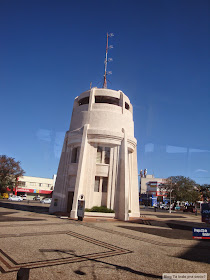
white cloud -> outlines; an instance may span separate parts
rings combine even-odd
[[[209,153],[210,151],[208,150],[194,149],[189,149],[189,152],[192,153]]]
[[[187,153],[187,148],[183,147],[173,146],[168,146],[170,145],[166,146],[166,152],[169,153]]]
[[[203,172],[208,173],[208,171],[203,169],[198,169],[194,171],[197,172]]]

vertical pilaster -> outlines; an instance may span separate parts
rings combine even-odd
[[[90,144],[88,142],[86,161],[85,174],[85,178],[83,191],[85,196],[85,200],[86,202],[85,204],[86,208],[90,208],[92,207],[94,191],[95,178],[96,168],[96,148]]]
[[[68,145],[68,137],[66,143],[65,160],[64,175],[64,179],[63,183],[62,194],[66,198],[61,200],[61,211],[66,211],[67,207],[67,200],[68,186],[69,178],[68,174],[69,166],[70,161],[71,149]]]
[[[129,210],[131,210],[132,206],[132,181],[133,171],[132,173],[133,169],[133,153],[128,152],[128,156],[129,172]]]
[[[83,134],[82,138],[81,147],[78,165],[77,175],[74,194],[74,199],[70,216],[72,217],[70,218],[77,218],[77,213],[78,199],[81,194],[83,194],[83,187],[85,172],[87,152],[87,144],[88,146],[87,139],[87,133],[89,125],[90,124],[86,124],[85,126],[84,124]]]
[[[125,129],[123,129],[124,135],[124,137],[122,141],[120,152],[120,171],[119,169],[120,175],[120,184],[118,188],[118,192],[114,195],[118,197],[117,201],[118,205],[117,209],[115,213],[116,218],[120,219],[125,221],[129,219],[128,211],[129,199],[129,191],[128,193],[129,185],[129,177],[128,152],[127,141],[127,137]]]
[[[120,91],[120,97],[119,106],[121,106],[122,110],[122,115],[124,112],[125,106],[124,105],[125,101],[124,103],[124,95],[122,91]]]
[[[111,207],[109,208],[114,209],[115,209],[114,200],[115,202],[115,192],[117,184],[117,178],[118,162],[119,146],[117,146],[114,148],[113,157],[113,170],[112,179],[111,196]]]
[[[111,193],[112,189],[111,191],[112,185],[112,179],[113,171],[112,173],[113,167],[113,150],[115,149],[111,148],[110,153],[110,159],[109,168],[108,179],[107,194],[107,204],[106,202],[107,208],[111,208]]]
[[[95,88],[92,88],[90,92],[89,103],[88,111],[91,111],[92,110],[92,106],[95,101]]]
[[[131,191],[131,203],[132,201],[131,208],[131,216],[134,217],[140,217],[139,200],[139,196],[138,179],[138,174],[137,157],[137,149],[135,146],[135,149],[132,155],[132,173]]]

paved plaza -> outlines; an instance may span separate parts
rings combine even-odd
[[[83,222],[69,219],[65,216],[61,217],[42,213],[0,207],[0,236],[1,240],[0,255],[0,279],[10,280],[17,279],[18,270],[23,267],[28,274],[30,280],[34,279],[55,280],[60,279],[64,280],[77,279],[162,279],[162,273],[206,273],[210,274],[210,240],[192,240],[192,226],[202,227],[201,218],[192,214],[160,212],[154,212],[150,210],[142,210],[140,219],[127,222],[123,222],[112,219],[98,217],[92,218],[85,218]]]

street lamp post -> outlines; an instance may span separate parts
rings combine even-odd
[[[169,213],[171,213],[171,198],[172,184],[172,180],[170,183],[170,198],[169,209]]]
[[[170,200],[169,209],[169,213],[171,213],[171,187],[170,189]]]

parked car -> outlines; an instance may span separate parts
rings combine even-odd
[[[27,200],[27,195],[22,195],[20,196],[24,199],[22,200]]]
[[[40,196],[37,196],[33,197],[33,200],[39,201],[40,200]]]
[[[8,200],[13,201],[21,201],[24,199],[22,197],[14,195],[13,195],[9,197]]]
[[[45,198],[41,200],[40,203],[49,204],[51,203],[52,199],[50,198]]]
[[[169,206],[170,206],[169,204],[162,204],[161,206],[160,204],[160,209],[169,210]],[[172,209],[172,205],[171,203],[171,209]]]

